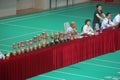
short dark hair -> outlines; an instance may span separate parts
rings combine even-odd
[[[90,19],[86,19],[85,22],[86,25],[88,21],[92,21]]]
[[[110,14],[112,14],[108,12],[107,14],[106,12],[106,17]]]
[[[97,9],[99,6],[103,6],[101,4],[97,4],[96,7]]]

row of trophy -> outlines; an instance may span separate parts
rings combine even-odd
[[[55,33],[51,32],[49,35],[45,32],[43,32],[40,34],[33,37],[32,39],[24,41],[18,43],[14,43],[12,46],[13,50],[11,53],[14,55],[20,55],[21,54],[30,52],[36,50],[47,47],[48,46],[55,44],[62,43],[67,41],[76,39],[77,37],[77,31],[75,30],[72,32],[67,32],[69,33],[61,32],[57,33],[59,32]],[[7,56],[8,58],[10,55],[10,53],[8,53]]]

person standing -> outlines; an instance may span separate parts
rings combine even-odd
[[[93,25],[93,29],[96,30],[97,26],[100,30],[101,28],[101,24],[100,20],[103,20],[103,17],[105,17],[105,14],[103,13],[101,4],[97,4],[96,6],[97,10],[95,10],[94,14]]]

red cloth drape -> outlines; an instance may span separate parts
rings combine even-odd
[[[87,59],[95,57],[100,55],[105,54],[109,52],[114,52],[112,51],[119,50],[120,48],[120,29],[110,29],[112,28],[105,30],[101,33],[98,35],[91,36],[67,42],[55,45],[45,48],[35,51],[34,51],[20,55],[21,56],[14,56],[7,60],[1,60],[0,63],[0,80],[24,80],[27,78],[43,73],[59,68],[73,64]]]

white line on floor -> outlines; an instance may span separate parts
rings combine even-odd
[[[53,71],[55,72],[65,74],[74,76],[83,77],[95,80],[99,80],[101,78],[98,78],[90,76],[85,75],[75,74],[67,72],[59,71]]]

